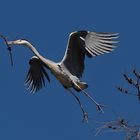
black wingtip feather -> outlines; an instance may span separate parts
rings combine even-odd
[[[25,84],[26,86],[27,84],[27,89],[31,90],[30,91],[30,93],[34,93],[41,89],[44,85],[45,87],[45,77],[48,81],[49,83],[50,81],[50,79],[48,74],[47,71],[46,71],[44,66],[42,62],[36,57],[32,57],[29,62],[30,66],[30,68],[26,77]]]

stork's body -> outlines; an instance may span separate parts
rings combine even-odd
[[[73,88],[77,91],[80,91],[80,89],[75,86],[74,87],[74,83],[76,83],[81,87],[79,88],[83,89],[87,88],[87,84],[83,82],[80,81],[80,79],[73,75],[67,70],[66,69],[64,70],[60,63],[55,63],[54,65],[53,63],[52,69],[50,69],[53,74],[59,81],[63,86],[63,87],[67,89],[68,88]]]
[[[98,33],[86,31],[78,31],[70,34],[66,51],[64,56],[62,60],[58,63],[56,63],[51,60],[44,58],[29,41],[21,39],[14,41],[9,41],[8,44],[11,45],[23,45],[29,48],[35,55],[29,62],[30,66],[30,68],[27,76],[26,83],[31,90],[31,92],[35,92],[42,88],[43,84],[45,85],[45,80],[44,78],[45,76],[50,83],[50,79],[45,68],[45,67],[50,70],[53,75],[59,80],[62,85],[72,93],[80,105],[81,108],[83,112],[84,115],[85,113],[79,99],[74,93],[69,90],[71,88],[75,89],[77,91],[81,91],[87,96],[97,105],[98,109],[102,110],[101,109],[101,107],[85,90],[88,86],[85,82],[81,82],[80,79],[82,76],[84,69],[84,64],[85,56],[90,57],[98,56],[99,55],[110,52],[114,49],[117,42],[115,39],[118,38],[117,34],[113,33]]]
[[[87,84],[83,82],[80,82],[80,79],[75,76],[71,74],[67,68],[64,69],[64,66],[62,66],[62,63],[57,63],[47,59],[45,59],[42,56],[43,61],[44,60],[43,65],[47,67],[50,71],[63,86],[63,87],[67,89],[69,88],[73,88],[78,91],[80,91],[80,89],[73,85],[75,84],[73,84],[74,82],[77,83],[80,87],[81,89],[85,89],[87,86]],[[30,62],[29,61],[30,65],[34,65],[30,63],[33,63],[32,62],[33,60],[33,62],[37,60],[38,60],[40,59],[36,56],[33,56],[30,61]],[[29,80],[28,78],[30,77],[28,76],[27,75],[27,80]],[[35,90],[34,88],[33,90]]]
[[[71,74],[69,72],[69,75],[67,70],[67,73],[62,69],[60,64],[59,63],[55,63],[57,64],[53,65],[53,69],[51,69],[52,74],[56,77],[65,88],[71,88],[72,86]]]
[[[50,69],[51,73],[57,78],[57,81],[58,79],[60,83],[66,88],[71,88],[72,86],[72,78],[71,80],[72,75],[67,71],[67,72],[63,70],[60,64],[58,63],[51,63],[50,66],[51,66]],[[77,79],[78,81],[78,78]]]

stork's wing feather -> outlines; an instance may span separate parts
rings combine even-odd
[[[42,88],[44,85],[45,87],[45,76],[46,78],[50,83],[50,79],[46,71],[43,63],[35,56],[33,56],[30,60],[29,62],[30,66],[26,79],[25,84],[27,85],[28,89],[30,89],[31,92],[35,92]]]
[[[61,62],[61,65],[67,68],[71,74],[72,74],[78,77],[79,78],[81,77],[84,70],[84,63],[85,55],[89,57],[97,56],[106,53],[108,53],[114,50],[116,46],[117,41],[115,39],[119,38],[117,33],[98,33],[86,31],[77,31],[79,32],[74,32],[70,34],[68,44],[64,57]]]

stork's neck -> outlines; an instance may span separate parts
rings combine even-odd
[[[26,45],[39,59],[43,62],[45,63],[43,64],[46,64],[48,68],[50,68],[51,70],[53,63],[54,65],[54,62],[50,60],[45,58],[41,55],[40,54],[32,44],[28,42]]]

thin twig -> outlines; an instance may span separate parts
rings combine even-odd
[[[9,54],[11,62],[11,66],[13,66],[13,60],[12,56],[11,47],[9,45],[7,40],[5,36],[1,35],[0,36],[4,41],[6,45],[9,52]]]

